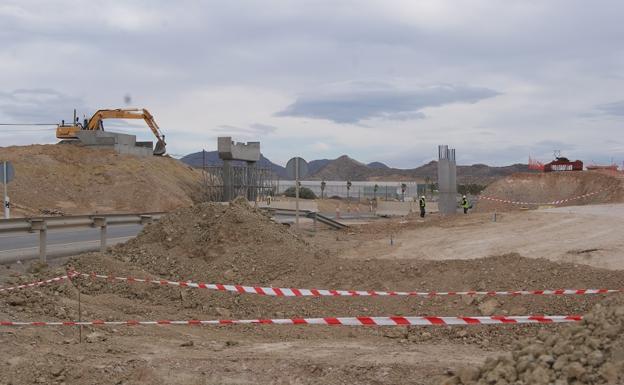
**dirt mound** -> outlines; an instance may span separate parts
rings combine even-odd
[[[201,173],[174,159],[166,157],[140,157],[118,154],[110,150],[90,149],[72,145],[33,145],[0,148],[0,158],[13,162],[16,174],[15,179],[8,186],[9,194],[14,207],[12,214],[17,215],[66,214],[161,211],[166,211],[191,204],[198,191],[201,178]]]
[[[545,203],[577,197],[586,194],[597,193],[587,198],[572,200],[561,205],[577,205],[620,202],[624,202],[624,192],[621,179],[616,177],[597,172],[583,171],[585,172],[559,172],[534,174],[522,173],[506,177],[491,184],[482,192],[482,196],[512,201],[535,203]],[[522,207],[537,208],[537,205],[514,205],[507,203],[497,202],[481,199],[476,206],[476,211],[503,211]]]
[[[304,235],[298,235],[246,204],[238,202],[230,205],[202,204],[178,210],[165,217],[158,223],[148,226],[136,239],[112,249],[107,254],[95,253],[72,261],[79,272],[109,272],[123,276],[134,276],[218,283],[283,287],[340,289],[413,290],[431,291],[500,290],[594,287],[617,287],[624,277],[624,272],[602,270],[568,264],[560,264],[541,259],[523,258],[516,254],[473,260],[435,261],[375,260],[358,260],[337,258],[321,247],[312,245]],[[465,314],[508,314],[519,315],[552,313],[573,314],[586,312],[597,301],[597,297],[585,296],[572,297],[472,298],[436,298],[432,299],[410,298],[306,298],[298,300],[185,289],[182,301],[179,289],[146,285],[111,284],[107,282],[83,280],[80,284],[85,293],[96,295],[104,294],[140,300],[145,307],[138,306],[132,311],[140,317],[153,316],[149,307],[156,305],[168,306],[173,313],[181,306],[195,311],[195,317],[209,318],[230,317],[248,317],[410,314],[452,315]],[[338,231],[338,237],[347,235]]]
[[[235,282],[246,282],[285,284],[281,277],[287,276],[291,284],[304,282],[307,275],[320,260],[319,254],[304,240],[289,230],[286,226],[274,222],[263,212],[253,208],[242,198],[227,205],[215,203],[200,204],[177,210],[145,230],[136,238],[112,250],[115,258],[154,273],[167,276],[191,279],[202,279],[225,280]]]
[[[481,368],[469,367],[463,369],[454,377],[445,381],[445,384],[530,384],[621,384],[624,379],[624,301],[615,299],[604,305],[599,304],[586,316],[581,324],[563,328],[557,334],[543,328],[536,337],[525,339],[517,343],[511,353],[494,359],[488,359]]]

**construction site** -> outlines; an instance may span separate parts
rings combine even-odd
[[[103,110],[83,124],[58,125],[60,144],[1,147],[0,160],[11,162],[15,178],[7,184],[12,218],[0,221],[0,258],[4,265],[0,272],[0,384],[447,384],[624,384],[624,261],[621,257],[624,246],[624,179],[618,170],[578,170],[559,166],[550,172],[520,173],[497,179],[472,200],[467,216],[458,209],[455,150],[440,145],[437,188],[422,199],[428,204],[425,217],[399,193],[354,201],[338,197],[296,202],[297,216],[293,217],[294,199],[281,196],[256,168],[261,143],[235,143],[228,137],[219,140],[219,154],[224,162],[219,173],[189,166],[165,155],[164,139],[149,112]],[[12,247],[28,235],[50,243],[57,234],[79,234],[78,225],[102,230],[101,244],[85,252],[49,247]],[[157,148],[98,128],[99,121],[109,118],[144,118],[157,137]],[[141,228],[123,239],[105,239],[121,218]],[[211,187],[220,193],[206,195],[204,189]],[[388,215],[376,215],[385,206]]]
[[[525,1],[476,0],[150,1],[1,0],[0,9],[0,385],[624,385],[624,21],[624,1],[541,0]]]

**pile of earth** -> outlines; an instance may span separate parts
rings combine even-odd
[[[14,209],[12,213],[15,216],[49,215],[127,212],[150,212],[167,211],[192,204],[199,194],[202,180],[201,172],[188,166],[173,158],[152,156],[146,157],[119,154],[111,150],[87,148],[76,145],[33,145],[23,146],[0,147],[0,159],[11,161],[15,169],[15,178],[7,187]]]
[[[120,276],[161,278],[177,281],[190,280],[198,282],[301,288],[440,291],[541,289],[550,288],[619,287],[624,277],[624,272],[603,270],[580,265],[552,262],[542,259],[524,258],[516,254],[491,257],[475,260],[429,261],[406,260],[364,260],[342,259],[311,243],[305,234],[297,234],[287,227],[272,221],[269,217],[245,203],[238,202],[230,205],[202,204],[178,210],[149,226],[134,240],[111,249],[106,253],[94,253],[72,260],[73,267],[80,272],[109,273]],[[393,315],[436,315],[440,316],[475,315],[582,314],[589,310],[601,297],[592,296],[452,297],[423,298],[419,297],[332,297],[310,298],[274,297],[179,288],[172,286],[114,283],[103,280],[80,279],[74,282],[83,294],[104,299],[107,306],[124,303],[123,314],[139,319],[185,316],[204,319],[224,318],[295,317]],[[495,341],[509,343],[517,333],[530,335],[537,329],[525,328],[489,329],[476,327],[459,336],[453,329],[432,328],[428,338],[459,338],[463,341]],[[348,236],[343,232],[336,232],[337,237]]]
[[[557,385],[572,384],[620,384],[624,382],[624,301],[620,298],[615,298],[610,301],[598,305],[584,317],[582,323],[563,328],[555,332],[543,329],[534,337],[521,340],[515,344],[512,352],[497,358],[487,359],[481,368],[467,367],[460,370],[457,375],[445,381],[446,385],[501,384],[529,384],[542,385],[553,384]]]
[[[563,200],[580,196],[586,194],[595,194],[585,198],[572,200],[561,205],[580,205],[602,203],[624,202],[624,191],[621,178],[597,172],[584,171],[582,172],[557,172],[533,174],[527,173],[520,173],[505,177],[491,184],[482,192],[482,196],[517,202],[540,203],[544,204],[558,200]],[[475,207],[476,211],[503,211],[522,207],[537,208],[539,205],[517,205],[481,199]]]

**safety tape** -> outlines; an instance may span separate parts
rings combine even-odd
[[[321,318],[293,318],[271,319],[223,320],[191,320],[173,321],[169,320],[147,321],[130,320],[124,321],[102,321],[98,320],[90,321],[29,322],[17,321],[0,321],[0,326],[95,326],[102,325],[117,326],[124,325],[128,326],[141,325],[214,325],[249,324],[301,325],[324,325],[331,326],[335,325],[352,326],[400,326],[473,325],[527,324],[544,324],[577,322],[582,320],[582,316],[494,316],[484,317],[480,316],[472,317],[431,317],[409,316],[395,316],[393,317],[343,317]]]
[[[350,290],[307,289],[289,288],[262,287],[235,285],[198,283],[189,281],[173,281],[158,279],[127,277],[121,277],[109,275],[91,274],[72,272],[76,276],[103,279],[111,281],[124,281],[130,283],[149,283],[159,285],[167,285],[241,293],[286,297],[310,297],[333,296],[411,296],[424,297],[447,296],[510,296],[533,295],[575,295],[623,293],[624,289],[570,289],[536,290],[498,291],[462,291],[434,292],[402,291]]]
[[[72,278],[78,274],[74,272],[70,272],[66,275],[60,276],[45,280],[24,284],[11,287],[0,288],[0,292],[5,292],[12,291],[25,288],[29,288],[41,286],[46,284],[59,282],[67,279]]]
[[[597,191],[570,198],[548,202],[544,202],[540,203],[536,202],[527,202],[507,200],[493,197],[485,196],[480,196],[479,199],[487,200],[492,201],[503,203],[507,203],[517,205],[535,205],[539,206],[546,205],[558,205],[566,203],[571,201],[583,199],[603,192],[608,189],[602,189]]]

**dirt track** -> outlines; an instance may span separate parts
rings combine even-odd
[[[585,206],[532,211],[518,211],[499,214],[495,223],[492,214],[474,214],[433,225],[426,224],[402,231],[394,235],[395,243],[393,247],[389,247],[389,231],[385,239],[356,241],[355,247],[345,251],[344,257],[364,259],[369,258],[446,260],[453,259],[473,259],[485,256],[515,253],[531,258],[544,258],[554,261],[563,261],[610,269],[624,269],[622,228],[624,228],[624,204]]]
[[[574,247],[572,234],[589,227],[596,236],[585,248],[602,242],[614,254],[623,249],[613,233],[599,226],[606,218],[592,214],[525,212],[504,214],[499,222],[493,224],[485,213],[450,219],[429,217],[423,222],[415,218],[382,221],[341,232],[323,230],[316,234],[305,231],[298,236],[251,209],[236,205],[229,208],[208,205],[182,210],[148,229],[142,236],[105,254],[97,253],[72,261],[76,269],[130,275],[231,283],[346,289],[449,290],[489,290],[594,287],[619,287],[624,279],[624,271],[599,269],[583,264],[560,263],[534,257],[547,257],[558,260]],[[507,351],[518,337],[535,336],[541,329],[559,330],[567,326],[491,326],[411,328],[331,327],[258,325],[213,327],[110,327],[84,328],[84,338],[90,342],[77,344],[78,330],[71,328],[0,329],[0,357],[7,363],[0,373],[0,383],[153,384],[241,384],[264,383],[287,384],[435,384],[462,367],[474,366],[488,357]],[[274,298],[135,284],[131,285],[81,279],[74,282],[0,295],[0,319],[25,320],[78,319],[77,292],[81,292],[82,319],[126,320],[389,315],[583,314],[603,297],[599,296],[478,298]],[[12,278],[9,269],[3,272],[5,284],[60,274],[63,268],[49,268]],[[554,224],[562,225],[559,237],[544,237],[521,242],[525,233],[539,235]],[[451,260],[450,249],[460,250],[474,236],[484,238],[484,243],[471,245],[460,260]],[[433,249],[436,236],[448,254],[417,255],[424,246]],[[607,210],[600,206],[596,212],[612,213],[621,206]],[[390,247],[388,234],[393,233],[397,243]],[[601,256],[596,254],[590,262],[599,265]],[[520,252],[526,259],[517,254],[500,255],[511,251]]]

